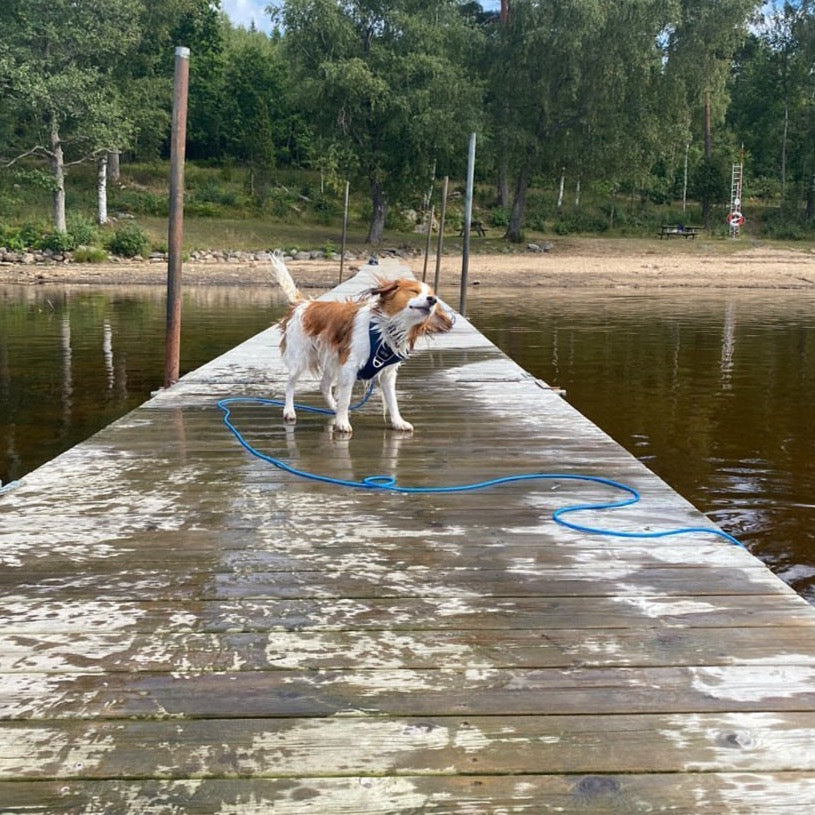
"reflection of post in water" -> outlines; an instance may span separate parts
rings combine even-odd
[[[60,343],[62,358],[62,396],[63,418],[63,436],[71,425],[73,387],[72,378],[72,355],[70,318],[67,306],[62,317],[60,337]]]
[[[672,371],[671,388],[675,401],[680,391],[681,379],[680,361],[681,343],[681,331],[679,323],[674,323],[671,328],[673,333],[673,350]]]
[[[721,382],[722,390],[728,390],[732,389],[732,380],[733,358],[735,342],[736,310],[734,301],[730,301],[726,304],[722,345],[722,350],[720,366],[721,374]]]
[[[11,392],[11,376],[9,350],[9,343],[4,335],[0,339],[0,404],[4,405],[9,403],[9,399]],[[5,426],[5,448],[0,453],[5,456],[9,464],[7,479],[10,481],[18,460],[17,441],[17,422],[12,421]],[[3,487],[4,469],[2,460],[0,460],[0,487]]]
[[[112,391],[115,384],[115,373],[113,361],[112,330],[109,319],[105,318],[103,322],[103,338],[102,347],[104,363],[107,379],[107,386],[108,390]]]

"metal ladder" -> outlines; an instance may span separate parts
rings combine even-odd
[[[731,183],[731,191],[729,217],[729,223],[732,237],[738,237],[740,229],[739,219],[741,215],[743,163],[732,164]]]

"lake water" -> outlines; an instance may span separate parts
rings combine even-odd
[[[567,399],[732,535],[736,536],[809,601],[815,603],[815,355],[815,293],[707,291],[652,294],[582,290],[567,293],[538,289],[507,293],[474,288],[468,297],[468,317],[494,342],[535,376],[565,389]],[[24,286],[0,286],[0,478],[4,484],[20,477],[144,401],[163,381],[165,320],[164,289]],[[275,288],[188,288],[184,301],[181,372],[193,369],[267,327],[283,310]],[[449,303],[457,303],[456,293],[442,291]]]

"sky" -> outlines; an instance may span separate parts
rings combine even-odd
[[[234,25],[249,28],[254,19],[256,29],[269,32],[271,26],[270,19],[265,10],[266,6],[270,4],[270,0],[221,0],[221,9],[226,13]]]
[[[249,28],[253,20],[257,29],[268,32],[272,29],[269,16],[264,9],[270,4],[272,0],[221,0],[221,8],[228,16],[234,25]],[[501,0],[482,0],[481,4],[484,9],[498,8]]]
[[[221,0],[221,8],[228,16],[234,25],[248,28],[254,19],[255,27],[262,31],[271,32],[270,16],[265,11],[266,6],[270,4],[271,0]],[[498,8],[501,0],[482,0],[482,7],[486,9]],[[769,0],[764,4],[770,7],[780,5],[779,0]]]

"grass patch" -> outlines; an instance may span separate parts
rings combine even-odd
[[[306,170],[288,170],[266,174],[253,174],[249,169],[235,165],[213,166],[188,162],[185,172],[184,250],[267,250],[281,247],[308,250],[340,248],[342,237],[342,195],[321,185],[319,174]],[[701,224],[699,205],[691,204],[685,212],[672,203],[656,203],[641,197],[610,196],[602,189],[582,191],[580,206],[565,205],[558,211],[555,185],[531,189],[524,240],[518,245],[503,240],[510,212],[498,205],[492,184],[476,184],[472,216],[487,228],[486,237],[472,236],[471,253],[508,253],[526,250],[526,244],[556,239],[560,247],[577,238],[654,239],[663,223]],[[114,223],[100,229],[93,222],[96,210],[96,174],[91,164],[71,167],[67,179],[67,201],[70,241],[74,246],[105,248],[117,241],[116,234],[129,225],[146,237],[147,243],[140,242],[136,254],[166,249],[168,237],[169,162],[153,162],[139,165],[123,164],[121,183],[109,185],[108,208]],[[9,247],[35,246],[40,242],[60,243],[46,219],[51,210],[50,191],[41,167],[33,165],[0,173],[0,244]],[[772,238],[793,244],[813,237],[813,226],[799,215],[781,217],[778,207],[752,200],[745,206],[748,218],[740,241]],[[426,237],[413,229],[412,216],[421,209],[416,201],[412,207],[391,210],[381,251],[389,247],[424,252]],[[369,223],[370,204],[366,190],[351,191],[347,246],[357,254],[372,250],[365,242]],[[457,234],[464,217],[463,184],[453,181],[446,216],[445,252],[460,252],[463,242]],[[714,208],[713,227],[703,240],[732,243],[725,221],[726,205]],[[672,251],[696,251],[684,241],[672,241]],[[435,252],[436,235],[430,243]]]

